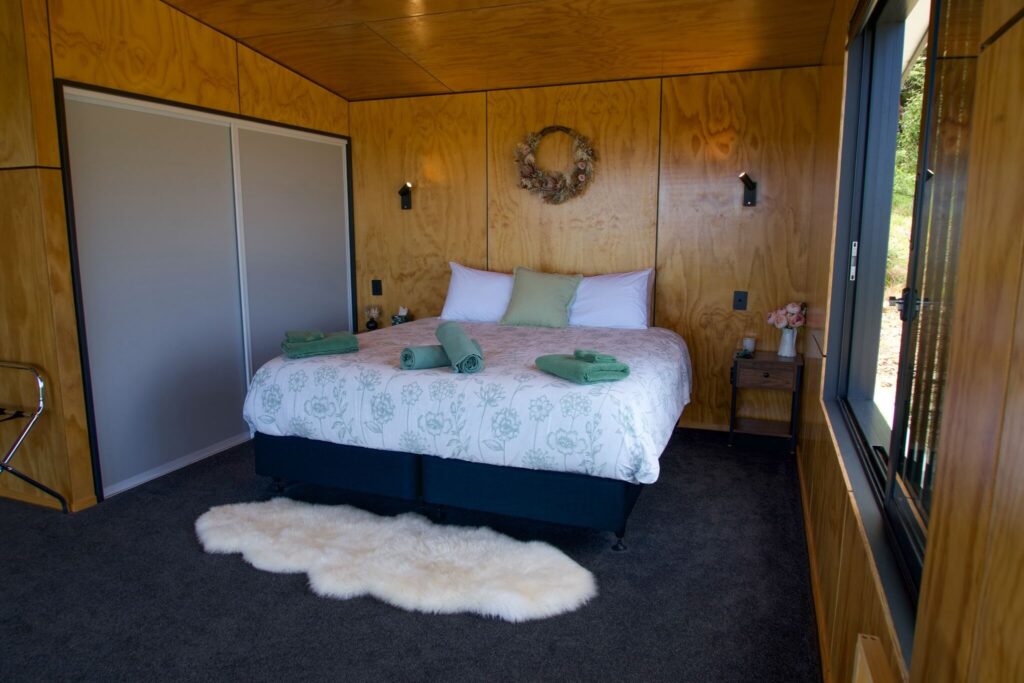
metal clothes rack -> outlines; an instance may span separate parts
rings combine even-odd
[[[0,369],[8,369],[30,373],[34,376],[38,389],[38,402],[34,410],[27,408],[19,408],[7,406],[0,402],[0,423],[20,419],[25,419],[26,423],[0,463],[0,474],[7,472],[58,500],[64,513],[68,512],[67,502],[63,496],[50,488],[19,471],[9,464],[11,460],[22,444],[44,410],[45,404],[45,386],[44,381],[38,369],[33,366],[16,362],[0,361]]]

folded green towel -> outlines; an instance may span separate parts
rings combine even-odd
[[[426,369],[453,365],[442,345],[411,346],[403,349],[400,355],[400,367],[405,370]],[[476,340],[471,340],[479,355],[483,355],[482,349]]]
[[[460,325],[452,320],[439,325],[436,331],[436,335],[456,372],[466,373],[470,374],[482,371],[484,367],[484,361],[481,349],[470,340]]]
[[[588,349],[576,349],[574,353],[574,357],[579,360],[592,363],[605,362],[615,363],[617,359],[613,356]]]
[[[295,359],[321,355],[349,353],[358,351],[359,345],[357,337],[349,332],[338,332],[326,335],[324,338],[305,342],[282,342],[281,349],[288,358]]]
[[[285,341],[290,343],[316,341],[324,338],[325,334],[319,330],[292,330],[285,333]]]
[[[543,371],[579,384],[590,384],[600,382],[622,380],[629,376],[629,367],[623,363],[613,362],[590,362],[578,359],[572,355],[553,354],[538,357],[535,362],[538,368]]]

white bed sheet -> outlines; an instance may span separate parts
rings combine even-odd
[[[244,418],[254,430],[273,436],[290,435],[355,446],[419,453],[498,465],[578,473],[639,483],[653,483],[659,476],[659,459],[690,396],[692,370],[686,343],[677,333],[661,328],[638,330],[575,327],[559,329],[511,327],[490,323],[462,323],[467,334],[481,343],[486,370],[475,374],[453,373],[450,368],[411,371],[399,369],[398,358],[403,347],[437,343],[434,333],[440,319],[431,318],[361,334],[358,353],[290,360],[282,356],[269,361],[255,375],[244,405]],[[626,380],[580,386],[539,371],[533,362],[537,356],[553,353],[570,353],[578,347],[610,353],[632,368]]]

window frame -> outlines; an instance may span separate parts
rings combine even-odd
[[[900,84],[892,81],[902,75],[903,22],[908,11],[907,3],[893,0],[876,8],[870,20],[850,41],[849,45],[832,294],[832,313],[828,347],[837,350],[835,362],[826,364],[824,398],[845,431],[843,439],[856,456],[843,455],[849,467],[855,460],[864,483],[857,498],[860,508],[871,507],[864,521],[875,520],[877,534],[871,545],[877,554],[877,535],[887,547],[887,555],[912,606],[917,603],[924,558],[924,535],[911,504],[897,492],[896,464],[900,456],[889,453],[894,435],[905,434],[906,407],[897,395],[891,431],[870,397],[874,386],[880,328],[877,306],[884,293],[885,261],[891,212],[897,134],[893,122],[899,115]],[[917,235],[922,213],[921,180],[929,149],[934,86],[935,50],[929,50],[913,215],[913,233]],[[935,45],[941,0],[934,1],[928,35],[930,47]],[[899,378],[910,372],[906,333],[901,340]],[[921,240],[914,239],[908,265],[908,278],[913,277]],[[886,443],[884,455],[872,443]]]

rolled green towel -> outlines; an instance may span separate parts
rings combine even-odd
[[[579,360],[593,363],[600,362],[604,363],[608,362],[612,363],[616,363],[616,358],[610,355],[601,353],[597,351],[586,349],[576,349],[574,353],[574,357]]]
[[[349,332],[330,333],[321,339],[305,342],[282,342],[281,349],[288,358],[295,359],[321,355],[349,353],[358,351],[359,345],[357,337]]]
[[[319,330],[292,330],[285,333],[285,342],[291,343],[315,341],[325,338],[325,334]]]
[[[543,371],[579,384],[590,384],[600,382],[622,380],[629,376],[629,367],[623,363],[613,362],[590,362],[578,359],[574,355],[552,354],[538,357],[535,362],[538,368]]]
[[[461,326],[457,322],[449,321],[439,325],[436,331],[436,335],[456,372],[471,374],[482,371],[484,367],[484,361],[482,351],[465,333]]]
[[[400,355],[400,367],[404,370],[426,369],[452,365],[451,361],[441,345],[412,346],[403,349]],[[477,340],[471,340],[478,353],[482,356],[483,352]]]

